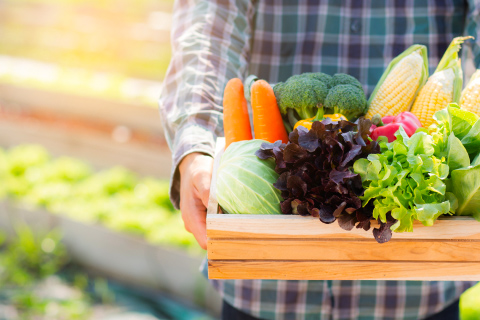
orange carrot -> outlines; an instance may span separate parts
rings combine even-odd
[[[282,140],[284,143],[288,143],[288,136],[285,128],[283,122],[272,87],[264,80],[259,80],[254,82],[251,88],[251,102],[253,113],[253,119],[255,139],[260,139],[268,141],[272,143],[278,140]]]
[[[252,135],[248,111],[247,102],[244,95],[244,87],[242,82],[239,78],[234,78],[229,80],[224,91],[223,105],[224,125],[224,129],[226,142],[225,149],[233,142],[252,139]]]

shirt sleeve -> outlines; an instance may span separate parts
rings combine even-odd
[[[476,68],[480,68],[480,7],[480,0],[468,0],[468,11],[466,17],[466,35],[474,36],[475,40],[467,42],[471,45],[473,55],[474,63]]]
[[[235,77],[243,78],[247,71],[247,64],[250,47],[252,7],[251,1],[243,0],[206,1],[198,0],[180,0],[175,2],[173,13],[173,23],[171,35],[172,47],[172,58],[164,80],[162,92],[159,101],[160,112],[167,142],[172,152],[172,166],[170,199],[178,210],[180,199],[179,192],[180,184],[178,164],[188,153],[199,152],[213,156],[216,138],[223,135],[222,97],[224,88],[228,80]]]

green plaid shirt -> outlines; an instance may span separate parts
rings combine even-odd
[[[179,200],[178,162],[187,154],[197,151],[213,155],[216,136],[223,136],[222,95],[227,80],[236,77],[243,79],[249,74],[254,74],[272,83],[284,80],[294,74],[313,71],[320,71],[330,74],[341,72],[353,75],[363,84],[366,92],[370,94],[390,60],[412,44],[418,43],[428,46],[430,68],[432,72],[453,37],[465,34],[476,36],[480,23],[480,0],[406,1],[364,1],[358,0],[302,1],[180,0],[175,3],[172,34],[173,57],[165,79],[160,102],[160,109],[165,129],[165,135],[173,154],[171,200],[178,208]],[[370,281],[301,281],[231,280],[233,281],[211,281],[228,303],[254,316],[269,319],[419,319],[439,311],[459,297],[462,292],[474,283],[468,282]],[[480,65],[480,41],[467,43],[473,51],[476,66]]]

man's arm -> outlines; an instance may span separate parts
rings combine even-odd
[[[250,23],[252,14],[251,1],[242,0],[217,1],[182,0],[175,2],[172,33],[172,59],[165,78],[163,90],[159,103],[166,138],[173,155],[173,167],[171,181],[170,198],[175,207],[180,209],[187,230],[193,233],[202,247],[206,247],[205,225],[206,205],[208,198],[212,168],[211,163],[216,137],[223,134],[222,96],[224,87],[229,79],[243,76],[247,71],[247,65],[251,30]]]

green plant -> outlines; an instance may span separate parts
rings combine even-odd
[[[15,228],[16,235],[11,241],[5,244],[9,250],[4,250],[0,257],[0,263],[2,267],[0,271],[0,285],[4,286],[15,285],[30,285],[34,280],[42,279],[57,272],[68,260],[64,246],[60,242],[61,235],[56,231],[51,231],[43,235],[36,235],[25,224],[17,224]]]
[[[48,280],[58,278],[53,275],[58,273],[69,260],[65,249],[61,242],[61,235],[55,230],[43,233],[35,233],[24,224],[18,223],[15,227],[15,235],[7,240],[6,235],[0,232],[0,243],[2,247],[0,254],[0,285],[2,289],[0,296],[0,303],[12,306],[18,315],[18,319],[60,320],[81,319],[86,319],[89,314],[91,298],[79,290],[74,296],[59,297],[54,294],[50,293],[48,289],[42,288]]]
[[[43,146],[35,145],[20,145],[6,150],[0,149],[0,178],[4,183],[0,184],[0,199],[7,198],[34,208],[43,208],[53,213],[65,215],[86,223],[100,223],[115,230],[139,235],[153,243],[179,247],[195,254],[199,254],[200,248],[192,235],[185,231],[178,214],[171,204],[168,193],[170,187],[168,181],[155,179],[151,177],[141,178],[129,170],[118,166],[97,172],[84,162],[70,157],[52,158]]]

